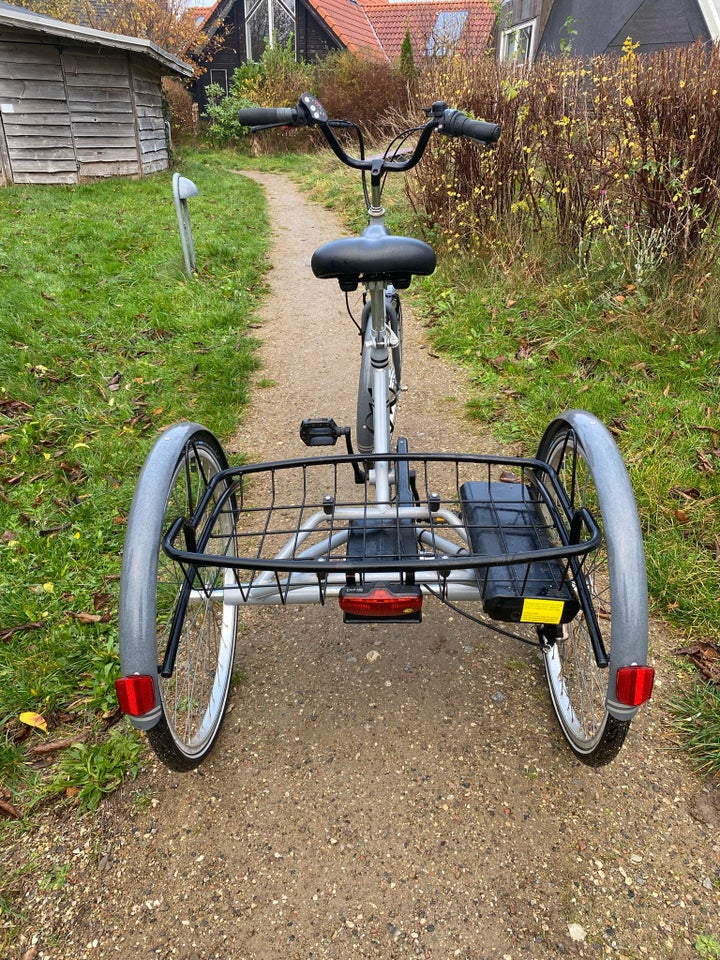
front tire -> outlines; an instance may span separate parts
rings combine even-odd
[[[358,452],[364,454],[371,454],[374,449],[373,419],[372,376],[371,350],[364,345],[371,323],[369,302],[364,308],[361,323],[363,345],[358,390],[356,432],[356,444]],[[393,432],[396,407],[401,387],[402,343],[402,309],[399,296],[396,294],[386,299],[386,321],[397,340],[397,345],[390,350],[388,377],[388,398],[389,434],[391,438]]]

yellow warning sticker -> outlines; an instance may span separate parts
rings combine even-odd
[[[564,608],[564,601],[560,600],[552,600],[528,598],[523,600],[523,604],[520,621],[522,622],[552,624],[560,624],[562,619]]]

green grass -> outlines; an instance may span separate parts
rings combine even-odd
[[[627,298],[615,308],[569,273],[534,289],[508,276],[473,270],[447,261],[423,287],[423,304],[435,345],[468,367],[472,384],[471,413],[481,421],[489,421],[497,437],[525,454],[533,454],[551,415],[578,405],[597,415],[612,431],[630,470],[644,528],[650,586],[656,610],[691,634],[711,635],[720,617],[720,579],[716,551],[720,539],[718,425],[717,387],[720,382],[720,347],[714,327],[683,331],[670,327],[665,317],[637,309]]]
[[[704,935],[697,938],[694,947],[701,960],[720,960],[720,940],[716,937],[712,935]]]
[[[6,187],[0,193],[0,300],[4,306],[0,323],[0,773],[4,799],[26,815],[40,798],[76,787],[83,805],[92,807],[119,775],[105,755],[106,728],[116,719],[113,683],[118,671],[116,615],[120,556],[131,496],[142,461],[161,429],[180,419],[197,419],[224,438],[232,432],[248,399],[248,380],[256,362],[249,323],[264,288],[265,255],[268,245],[262,190],[237,174],[236,154],[189,152],[180,169],[199,186],[200,195],[189,202],[199,271],[193,278],[185,275],[168,171],[139,181],[117,180],[74,187]],[[34,759],[28,749],[47,740],[86,739],[80,747],[60,752],[50,768]],[[22,711],[35,711],[47,721],[47,735],[18,721]],[[124,757],[121,767],[133,769],[132,746],[112,751]]]

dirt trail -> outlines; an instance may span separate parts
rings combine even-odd
[[[40,870],[61,842],[73,867],[61,892],[35,891],[36,957],[79,958],[144,957],[235,960],[422,957],[437,960],[549,960],[558,956],[696,959],[693,943],[698,934],[720,934],[720,807],[717,790],[696,781],[668,739],[663,717],[663,652],[672,642],[655,627],[652,640],[660,679],[656,700],[636,721],[617,762],[595,771],[575,762],[556,727],[536,651],[472,626],[437,604],[428,606],[422,626],[345,628],[336,609],[297,608],[254,612],[239,633],[238,660],[247,677],[236,692],[217,749],[200,770],[184,777],[154,766],[105,808],[103,823],[79,825],[77,834],[59,841],[48,823],[37,840]],[[305,203],[286,179],[252,174],[268,191],[276,238],[270,295],[262,317],[263,364],[253,408],[230,447],[260,460],[303,454],[297,431],[302,416],[332,416],[341,424],[353,422],[359,343],[337,288],[313,278],[308,265],[314,246],[341,233],[332,216]],[[418,325],[407,317],[400,429],[414,448],[479,449],[485,444],[463,418],[464,386],[458,373],[429,354]]]

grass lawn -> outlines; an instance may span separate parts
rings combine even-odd
[[[185,275],[169,172],[138,180],[116,180],[73,187],[7,187],[0,191],[0,686],[0,799],[23,814],[47,794],[79,791],[81,804],[92,807],[136,763],[137,741],[124,724],[113,730],[110,747],[106,731],[116,718],[113,682],[118,670],[116,611],[124,525],[140,466],[159,430],[180,419],[197,419],[225,438],[234,428],[248,398],[248,377],[254,366],[253,311],[264,290],[263,276],[268,239],[262,192],[254,183],[237,175],[237,155],[195,153],[185,158],[181,172],[197,183],[201,194],[190,203],[199,273],[191,278]],[[50,767],[28,751],[45,740],[81,740],[79,747],[57,752],[58,762]],[[47,738],[17,718],[35,712],[49,730]]]

